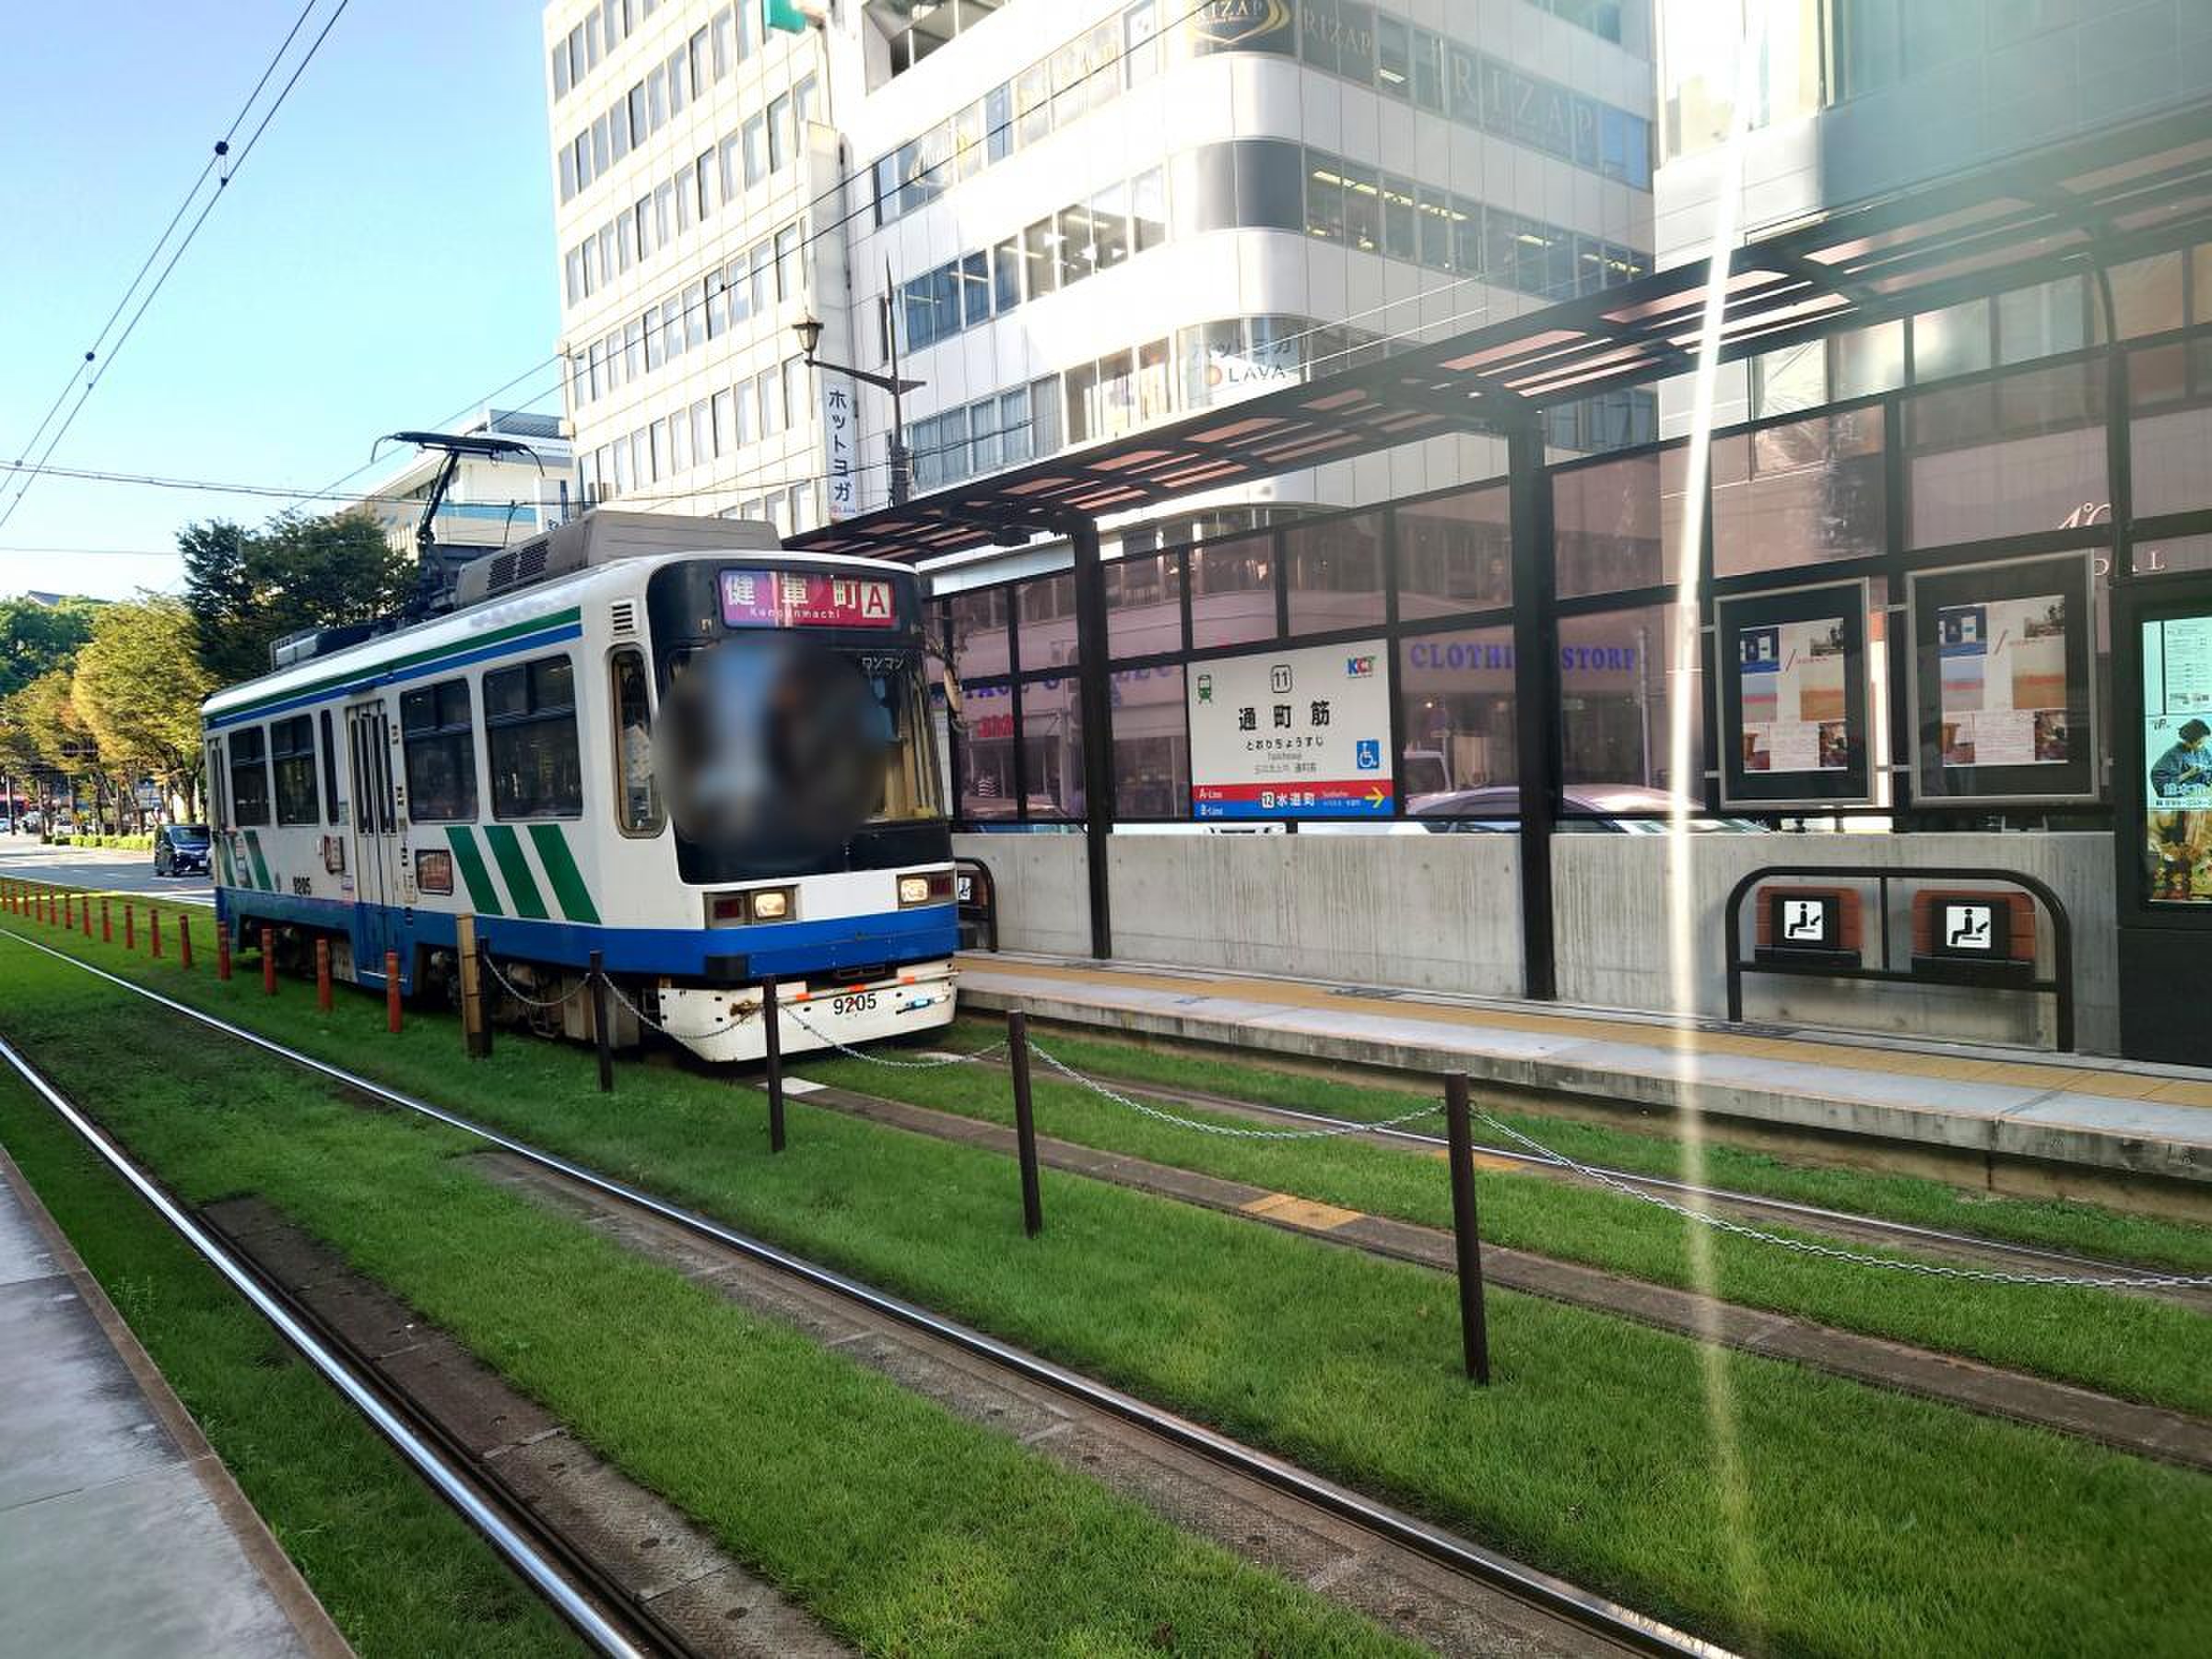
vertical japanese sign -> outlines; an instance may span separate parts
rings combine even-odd
[[[2212,615],[2190,615],[2146,620],[2142,625],[2143,676],[2144,853],[2148,900],[2155,904],[2212,905]]]
[[[859,510],[854,460],[857,437],[856,413],[851,391],[842,382],[825,376],[823,380],[823,427],[827,466],[826,491],[828,516],[834,522],[853,516]]]
[[[1196,819],[1390,817],[1394,806],[1394,783],[1389,762],[1390,717],[1386,641],[1375,640],[1332,646],[1275,651],[1190,665],[1186,671],[1192,811]]]

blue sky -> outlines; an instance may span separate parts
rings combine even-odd
[[[365,460],[380,433],[433,423],[550,355],[558,333],[539,5],[524,0],[354,0],[54,454],[53,465],[318,488]],[[13,345],[0,378],[0,462],[13,461],[152,245],[301,6],[299,0],[124,0],[112,5],[36,4],[14,21],[0,63],[0,132],[10,164],[0,175],[0,222],[7,226],[8,258],[0,261],[0,312]],[[42,477],[0,534],[0,595],[37,587],[116,597],[177,581],[172,537],[184,524],[218,515],[258,524],[282,501]],[[559,411],[549,366],[500,402]],[[295,57],[337,1],[317,0]],[[148,558],[83,549],[154,550]]]

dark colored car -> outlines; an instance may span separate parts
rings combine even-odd
[[[206,825],[167,825],[157,829],[154,839],[154,871],[157,876],[206,875],[209,869],[210,849],[209,830]]]

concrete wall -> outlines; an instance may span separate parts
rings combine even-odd
[[[1517,841],[1503,835],[1344,836],[1311,833],[1292,836],[1116,835],[1110,859],[1115,952],[1124,959],[1494,995],[1516,995],[1522,988]],[[961,835],[955,852],[984,860],[998,880],[1002,945],[1008,949],[1088,954],[1086,847],[1076,835]]]
[[[2056,890],[2072,918],[2076,961],[2077,1048],[2110,1053],[2118,1048],[2116,932],[2110,836],[2099,833],[2031,834],[1700,836],[1689,841],[1696,1010],[1714,1018],[1726,1014],[1723,908],[1733,883],[1761,864],[2009,867],[2043,879]],[[1663,838],[1572,834],[1554,841],[1555,908],[1561,1000],[1606,1006],[1665,1011],[1671,1000],[1666,929],[1667,844]],[[2036,1044],[2053,1040],[2053,998],[1947,987],[1841,983],[1747,974],[1745,1018]],[[1910,966],[1910,897],[1892,887],[1893,967]],[[1867,963],[1873,965],[1879,935],[1874,885],[1866,883],[1863,901]],[[1747,950],[1755,919],[1747,900],[1743,920]]]
[[[1215,836],[1123,834],[1113,837],[1110,866],[1116,955],[1124,959],[1510,998],[1522,991],[1517,839],[1507,835]],[[2016,868],[2050,882],[2070,912],[2076,942],[2077,1046],[2088,1053],[2117,1052],[2116,942],[2109,836],[2079,834],[1700,836],[1689,841],[1696,1012],[1718,1018],[1726,1013],[1722,910],[1734,881],[1766,863]],[[1667,843],[1660,837],[1563,834],[1553,844],[1560,999],[1569,1003],[1659,1012],[1672,1006],[1666,935]],[[2053,1041],[2054,1006],[2049,997],[1937,986],[1855,984],[1747,974],[1746,1018],[2037,1044]],[[956,852],[985,860],[998,881],[1002,946],[1006,949],[1085,957],[1089,949],[1086,849],[1080,834],[957,835]],[[1908,965],[1910,894],[1892,888],[1893,965]],[[1872,883],[1865,886],[1865,931],[1870,964],[1879,932]],[[1745,947],[1756,917],[1747,902]]]

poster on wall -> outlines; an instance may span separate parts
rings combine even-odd
[[[2093,667],[2092,566],[2086,552],[1915,573],[1909,580],[1916,803],[1928,806],[2094,800],[2099,787]]]
[[[2212,906],[2212,610],[2198,614],[2171,616],[2141,622],[2144,686],[2142,705],[2143,836],[2147,900],[2153,905]]]
[[[1717,601],[1724,736],[1722,794],[1726,805],[1775,806],[1865,804],[1870,798],[1866,746],[1865,584],[1853,582]]]
[[[1331,646],[1280,649],[1191,664],[1186,671],[1192,817],[1198,820],[1365,818],[1389,818],[1394,810],[1394,782],[1389,764],[1391,719],[1386,641],[1380,639]]]

